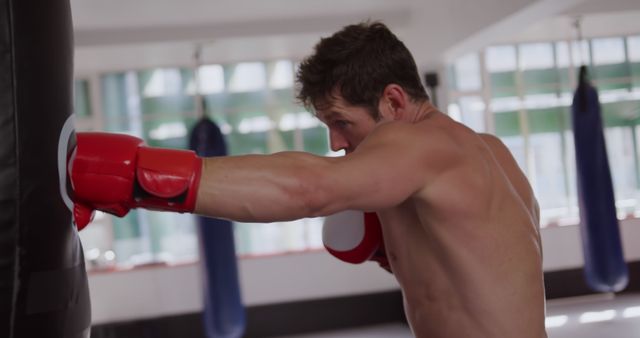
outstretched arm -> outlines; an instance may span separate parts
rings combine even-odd
[[[204,160],[203,175],[199,189],[195,213],[243,221],[276,221],[328,215],[346,209],[369,211],[387,208],[399,204],[424,186],[430,175],[446,164],[438,163],[432,156],[429,164],[429,151],[421,141],[425,136],[416,137],[414,128],[407,124],[394,122],[378,127],[352,154],[336,158],[322,157],[300,152],[285,152],[272,155],[255,155],[209,158]]]
[[[438,139],[438,131],[425,135],[408,123],[392,122],[378,127],[352,154],[337,158],[322,157],[303,152],[286,152],[269,155],[251,155],[199,159],[194,152],[146,147],[140,139],[131,136],[102,133],[79,133],[77,147],[69,163],[69,176],[73,188],[74,218],[80,229],[88,223],[94,210],[100,210],[123,217],[132,207],[181,212],[193,212],[213,217],[252,222],[282,221],[308,217],[328,215],[346,209],[369,211],[383,209],[399,204],[426,185],[432,177],[445,170],[456,155],[444,146],[449,143]]]

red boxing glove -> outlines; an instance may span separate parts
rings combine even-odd
[[[74,219],[79,230],[83,229],[91,220],[96,209],[121,217],[125,215],[133,208],[139,208],[183,212],[192,212],[195,207],[197,191],[202,169],[202,160],[192,151],[177,150],[147,147],[141,139],[129,135],[89,132],[91,133],[77,133],[77,145],[68,163],[68,172],[70,179],[74,204]]]
[[[380,221],[375,212],[365,213],[358,211],[348,210],[326,217],[323,227],[323,243],[326,249],[334,256],[343,261],[355,264],[359,264],[369,260],[378,262],[381,267],[391,272],[385,250]]]

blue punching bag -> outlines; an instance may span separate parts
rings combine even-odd
[[[600,105],[597,90],[588,82],[586,66],[581,66],[579,84],[574,96],[572,108],[572,119],[577,167],[578,193],[581,222],[580,223],[585,265],[585,276],[588,284],[594,291],[605,292],[617,292],[625,288],[628,282],[628,270],[624,260],[619,227],[616,213],[615,200],[604,137]]]
[[[90,334],[91,307],[82,247],[75,227],[72,221],[66,183],[66,159],[75,142],[71,117],[73,109],[73,34],[69,0],[0,0],[0,249],[0,338],[88,338]]]
[[[245,314],[241,299],[238,275],[232,223],[228,221],[204,217],[197,217],[200,237],[201,259],[203,266],[204,293],[205,297],[204,321],[207,338],[224,338],[241,337],[245,329]],[[200,156],[204,157],[223,156],[227,155],[225,140],[218,126],[207,118],[202,118],[193,128],[190,138],[190,148]]]

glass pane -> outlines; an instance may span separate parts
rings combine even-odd
[[[531,135],[529,140],[532,154],[532,159],[534,172],[528,175],[531,184],[533,188],[541,209],[541,213],[546,222],[557,219],[567,214],[569,202],[567,192],[567,188],[564,171],[561,134],[557,132],[550,133],[540,133]]]
[[[113,231],[111,223],[111,216],[101,212],[97,212],[90,226],[87,227],[78,233],[81,239],[83,247],[86,249],[85,258],[88,270],[97,269],[110,269],[114,267],[116,263],[115,253],[112,249],[113,243]]]
[[[230,67],[229,71],[230,75],[229,84],[229,91],[234,93],[256,91],[265,89],[266,85],[266,69],[264,64],[259,62],[250,62],[248,63],[240,63],[234,66]]]
[[[198,71],[198,86],[200,93],[204,95],[214,94],[223,92],[225,88],[224,73],[224,68],[220,65],[206,65],[200,67]],[[193,89],[189,88],[188,93],[192,95],[196,93],[195,85]]]
[[[515,46],[509,45],[503,46],[496,46],[490,47],[486,49],[486,67],[489,72],[499,72],[512,71],[516,70],[517,66],[516,55],[516,50]]]
[[[468,96],[466,97],[462,97],[458,100],[460,109],[460,121],[467,126],[477,132],[486,132],[485,117],[485,112],[486,106],[482,98],[478,96]]]
[[[584,40],[585,41],[578,42],[574,41],[571,43],[572,47],[572,54],[573,64],[576,68],[581,65],[587,65],[591,64],[592,55],[591,54],[588,41]]]
[[[538,133],[549,133],[556,132],[558,133],[569,127],[569,121],[564,120],[565,115],[563,113],[564,109],[560,107],[554,108],[527,110],[528,124],[529,132],[533,134]]]
[[[321,233],[323,218],[308,218],[289,222],[279,222],[259,224],[260,223],[235,223],[235,229],[236,247],[238,254],[246,256],[275,254],[295,251],[322,248],[322,233]]]
[[[558,93],[560,90],[560,79],[559,81],[560,73],[554,68],[550,69],[528,70],[522,72],[523,86],[525,95],[529,94]]]
[[[477,53],[471,53],[460,58],[455,61],[454,69],[456,88],[461,91],[473,91],[480,90],[482,86],[479,57]]]
[[[317,155],[324,156],[328,155],[330,152],[328,137],[328,131],[324,125],[320,125],[320,126],[303,130],[304,150],[305,151],[313,153]]]
[[[308,129],[318,127],[321,125],[321,122],[314,116],[310,113],[305,111],[306,112],[292,113],[287,113],[282,116],[280,120],[278,125],[280,130],[285,131],[291,131],[297,129]]]
[[[102,109],[105,119],[117,118],[123,115],[126,115],[126,94],[124,82],[124,73],[112,74],[108,74],[101,77],[102,101],[103,104]]]
[[[624,63],[620,63],[618,64],[611,64],[595,66],[592,69],[592,77],[596,85],[600,91],[604,90],[627,89],[629,88],[629,83],[626,78],[630,76],[628,64]]]
[[[229,117],[229,121],[234,121],[247,115],[248,114],[254,116],[261,116],[266,114],[268,102],[267,91],[258,91],[256,92],[248,92],[227,94],[222,108]],[[244,114],[241,116],[234,116],[238,114]]]
[[[516,71],[510,71],[512,72],[506,71],[508,72],[491,73],[490,76],[491,95],[495,98],[502,97],[511,97],[519,95],[516,80]]]
[[[188,149],[188,135],[193,126],[196,122],[196,118],[192,117],[185,117],[181,118],[177,117],[165,117],[156,119],[144,121],[143,126],[145,139],[150,146],[179,149]]]
[[[603,122],[606,127],[623,126],[631,126],[636,121],[632,121],[639,115],[639,110],[640,101],[632,101],[620,100],[621,95],[615,95],[615,92],[611,91],[612,92],[600,92],[600,99]],[[626,94],[625,97],[629,94],[626,90],[622,93],[617,94]]]
[[[273,128],[273,121],[267,116],[249,116],[241,118],[237,126],[238,133],[245,134],[259,132],[265,132]]]
[[[323,226],[324,218],[309,218],[305,220],[305,233],[308,245],[308,249],[318,249],[324,247],[322,237],[322,230]]]
[[[193,72],[189,69],[168,68],[164,69],[157,69],[139,72],[137,79],[139,83],[142,94],[140,96],[140,109],[142,114],[179,115],[195,111],[195,102],[193,96],[188,94],[190,86],[193,87]]]
[[[577,191],[577,174],[575,152],[575,145],[573,131],[569,129],[564,132],[565,150],[565,158],[564,162],[566,166],[567,178],[569,209],[566,217],[570,221],[566,223],[577,224],[579,221],[579,215]],[[571,219],[575,220],[574,222],[570,222]]]
[[[153,114],[174,116],[181,115],[195,111],[195,102],[193,96],[179,95],[173,95],[175,96],[153,97],[147,97],[142,99],[140,103],[141,104],[142,114],[146,115]]]
[[[286,60],[266,63],[261,62],[243,63],[225,66],[217,65],[202,66],[198,71],[199,83],[197,87],[191,68],[164,68],[104,75],[101,79],[106,130],[117,132],[123,132],[144,137],[149,145],[172,148],[186,148],[188,134],[196,119],[194,112],[196,87],[202,92],[207,114],[218,124],[225,135],[230,154],[269,153],[293,149],[310,151],[322,155],[330,155],[326,128],[312,115],[297,105],[294,99],[293,78],[294,63]],[[195,259],[197,247],[192,217],[186,215],[136,210],[124,218],[105,218],[114,224],[102,228],[112,229],[112,240],[106,245],[97,240],[93,246],[100,252],[112,251],[109,255],[121,265],[134,265],[160,261],[175,262]],[[321,247],[322,217],[297,221],[266,224],[237,224],[235,232],[239,254],[267,254]],[[98,251],[92,251],[93,256],[100,257]]]
[[[227,135],[227,139],[229,148],[229,153],[233,155],[250,154],[268,154],[267,141],[268,136],[266,132],[258,133],[257,132],[244,134],[236,132],[232,132]]]
[[[491,101],[491,105],[490,110],[494,113],[508,112],[518,110],[524,108],[522,100],[518,97],[513,97],[493,98]]]
[[[77,117],[84,118],[89,117],[92,115],[90,102],[89,83],[87,80],[76,80],[74,83],[74,111]]]
[[[579,43],[575,41],[571,41],[571,51],[569,51],[569,43],[562,41],[556,43],[556,60],[558,68],[577,67],[584,64],[589,65],[591,59],[589,49],[589,45],[587,41],[582,41]]]
[[[507,111],[493,114],[494,119],[495,131],[496,135],[500,137],[503,141],[511,137],[520,137],[521,133],[520,123],[520,119],[518,111]]]
[[[289,88],[293,86],[293,82],[294,78],[292,61],[287,60],[282,60],[275,62],[272,66],[269,82],[269,87],[272,89],[280,89]]]
[[[573,74],[569,69],[569,68],[579,64],[575,62],[570,62],[569,45],[567,42],[557,42],[555,45],[556,57],[556,61],[558,72],[557,74],[558,78],[559,87],[559,91],[564,92],[573,92],[575,85],[572,85],[575,83],[577,75]],[[570,79],[570,76],[575,77]]]
[[[554,61],[553,48],[550,43],[533,43],[529,44],[523,44],[519,46],[519,65],[521,70],[546,69],[554,67]]]
[[[458,122],[462,123],[462,119],[460,107],[457,103],[452,103],[448,105],[447,110],[447,115],[448,115],[454,120]]]
[[[625,200],[635,200],[637,189],[635,162],[634,145],[632,133],[632,129],[627,127],[611,127],[605,129],[605,135],[608,157],[613,181],[616,200],[618,204],[625,204]],[[627,209],[630,207],[635,208],[635,204],[631,206],[627,205],[625,211],[630,212],[634,211]]]
[[[139,74],[139,79],[143,97],[155,97],[179,95],[183,94],[183,88],[184,86],[181,71],[177,68],[161,68],[152,70],[142,71]]]
[[[556,107],[562,104],[561,100],[557,94],[537,94],[535,95],[527,95],[524,99],[524,108],[528,110],[540,109],[552,107]]]
[[[640,125],[636,125],[632,127],[634,128],[634,130],[635,144],[634,142],[635,148],[635,161],[636,181],[636,188],[638,191],[637,195],[640,195]],[[640,196],[637,197],[640,198]]]
[[[113,227],[113,249],[116,254],[116,260],[119,265],[132,265],[149,262],[150,260],[150,244],[148,238],[144,236],[139,225],[139,210],[132,210],[124,218],[112,217]]]
[[[198,242],[195,226],[195,215],[165,212],[144,211],[143,215],[149,225],[150,251],[154,262],[161,262],[176,263],[196,260],[198,255]]]
[[[601,38],[592,40],[593,60],[594,65],[600,65],[621,63],[625,62],[625,58],[626,58],[623,38]]]
[[[631,72],[632,80],[631,78],[631,83],[632,91],[637,92],[635,93],[640,92],[640,62],[635,62],[630,64]]]
[[[628,60],[631,62],[640,62],[640,35],[636,36],[631,36],[627,38],[627,42]]]
[[[555,46],[556,56],[556,63],[558,68],[564,68],[569,67],[571,66],[570,59],[569,49],[569,45],[567,42],[561,41],[563,42],[557,42]]]
[[[509,150],[513,156],[521,170],[529,176],[527,172],[525,157],[524,138],[520,135],[516,136],[499,137],[502,141]]]

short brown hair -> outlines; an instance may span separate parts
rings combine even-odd
[[[309,110],[328,103],[335,97],[335,89],[350,104],[367,108],[375,119],[378,119],[378,104],[384,88],[389,84],[393,83],[401,86],[414,101],[430,100],[422,84],[414,59],[404,44],[381,22],[365,22],[354,25],[349,25],[327,38],[322,38],[315,47],[315,53],[303,60],[297,72],[298,92],[297,99]]]

